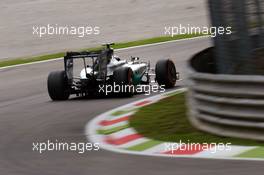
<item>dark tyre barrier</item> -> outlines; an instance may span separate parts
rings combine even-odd
[[[196,55],[191,59],[189,68],[188,81],[189,90],[187,99],[189,107],[189,118],[192,124],[199,129],[215,134],[223,136],[227,136],[251,139],[260,140],[264,140],[264,76],[245,75],[231,75],[217,74],[215,73],[213,56],[212,54],[213,48],[209,48]]]

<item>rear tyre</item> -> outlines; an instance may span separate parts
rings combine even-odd
[[[171,60],[167,59],[168,60],[161,60],[157,62],[155,69],[156,76],[156,80],[160,86],[165,86],[165,88],[170,88],[174,87],[177,79],[177,74],[176,69],[174,64]]]
[[[67,84],[67,79],[65,71],[53,71],[55,72],[51,72],[48,76],[47,84],[48,90],[49,95],[51,99],[55,101],[62,100],[66,100],[68,99],[70,95],[69,88]]]
[[[119,94],[122,96],[129,97],[133,96],[133,80],[132,82],[133,73],[132,69],[128,67],[121,67],[117,69],[113,72],[113,81],[117,86],[118,84],[120,89]]]

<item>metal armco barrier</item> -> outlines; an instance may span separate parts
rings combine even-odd
[[[264,140],[264,76],[253,76],[233,75],[215,74],[215,64],[213,58],[213,48],[209,48],[199,53],[192,58],[190,62],[188,78],[188,85],[189,87],[187,99],[189,107],[189,118],[192,124],[199,129],[204,131],[223,136],[227,136],[260,140]]]

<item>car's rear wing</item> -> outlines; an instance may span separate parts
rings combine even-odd
[[[64,57],[64,67],[66,74],[68,80],[70,84],[72,83],[73,79],[73,73],[74,59],[83,59],[84,64],[84,68],[86,68],[87,67],[85,58],[91,58],[93,61],[93,66],[94,64],[95,59],[99,57],[100,53],[98,52],[88,52],[84,51],[82,52],[67,52],[65,56]]]
[[[95,70],[97,73],[95,78],[99,80],[104,81],[106,80],[107,70],[107,65],[109,62],[112,56],[111,52],[112,51],[107,48],[99,51],[90,52],[86,51],[80,52],[67,52],[65,56],[64,57],[64,67],[68,81],[69,84],[72,84],[73,80],[73,71],[74,59],[83,59],[83,62],[85,70],[86,70],[87,65],[86,63],[86,59],[88,58],[92,59],[93,63],[92,61],[93,76]]]

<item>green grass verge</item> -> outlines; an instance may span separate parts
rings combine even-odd
[[[185,96],[185,92],[180,94],[174,95],[164,99],[159,102],[142,108],[137,112],[130,118],[130,123],[131,127],[135,128],[139,133],[149,138],[156,140],[168,142],[179,142],[180,140],[185,143],[230,143],[234,145],[264,146],[264,142],[259,142],[250,140],[233,138],[222,137],[209,134],[198,130],[193,127],[189,122],[186,115]]]
[[[183,35],[177,35],[173,37],[166,36],[162,37],[158,37],[147,39],[140,40],[128,42],[121,43],[117,43],[112,47],[115,49],[125,48],[130,47],[143,45],[157,43],[169,41],[176,40],[191,38],[202,36],[204,35],[200,34],[185,34]],[[34,62],[48,60],[63,57],[65,53],[63,52],[61,53],[50,54],[46,55],[33,57],[27,58],[20,58],[8,60],[0,61],[0,67],[3,67],[15,65],[29,63]],[[91,51],[92,50],[97,50],[101,48],[102,47],[96,47],[94,48],[82,49],[82,51],[87,50]]]
[[[264,158],[264,147],[258,147],[260,148],[256,148],[252,150],[250,150],[237,156],[237,157],[250,158]]]

